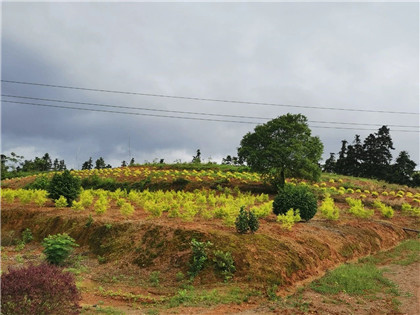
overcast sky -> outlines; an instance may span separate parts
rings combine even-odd
[[[107,90],[308,106],[419,113],[419,3],[409,3],[178,3],[2,3],[1,79]],[[363,138],[383,125],[399,125],[412,127],[390,127],[395,148],[394,157],[402,150],[407,150],[414,161],[419,164],[419,132],[397,132],[397,130],[419,130],[419,115],[374,113],[213,102],[43,87],[2,82],[2,94],[165,110],[259,117],[264,119],[246,119],[109,108],[3,97],[1,110],[2,152],[8,154],[13,151],[28,159],[49,152],[53,158],[65,159],[68,168],[78,167],[91,156],[95,159],[101,156],[115,167],[130,159],[130,151],[136,162],[164,158],[167,162],[191,160],[197,149],[201,150],[203,158],[219,161],[228,154],[236,155],[241,138],[256,125],[82,111],[8,103],[4,100],[142,113],[146,114],[196,117],[224,120],[238,120],[262,123],[285,113],[302,113],[308,117],[314,135],[318,135],[324,144],[324,159],[332,152],[338,152],[342,139],[353,140],[356,133]],[[379,126],[316,123],[312,121],[370,124]],[[314,128],[316,126],[347,127],[355,130]]]

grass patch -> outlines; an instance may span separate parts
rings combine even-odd
[[[420,240],[409,239],[403,242],[394,248],[388,251],[378,253],[374,255],[359,259],[359,263],[383,264],[391,262],[398,265],[406,266],[413,263],[420,261]]]
[[[375,265],[371,264],[355,265],[348,264],[350,265],[343,265],[328,273],[322,278],[311,283],[310,287],[315,291],[324,294],[337,294],[341,292],[351,295],[372,295],[385,289],[392,289],[397,288],[395,284],[383,276],[383,271],[378,269]]]
[[[249,297],[252,296],[261,295],[260,291],[246,291],[241,289],[235,286],[226,293],[222,293],[215,289],[211,290],[207,290],[197,291],[192,287],[187,288],[179,290],[176,295],[170,298],[168,306],[171,308],[176,307],[181,305],[186,306],[209,306],[221,304],[229,304],[233,303],[238,304],[248,301]]]

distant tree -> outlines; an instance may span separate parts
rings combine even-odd
[[[131,158],[129,165],[129,166],[133,166],[135,163],[135,162],[134,158]]]
[[[57,158],[55,159],[54,160],[52,169],[55,171],[58,171],[59,169],[59,161]]]
[[[101,156],[100,158],[96,160],[95,165],[95,169],[102,169],[106,168],[106,165],[104,160]]]
[[[346,172],[346,165],[347,147],[347,142],[346,140],[342,140],[342,143],[338,158],[335,165],[335,173],[340,174],[345,174]]]
[[[126,167],[127,165],[126,161],[124,159],[121,164],[121,167]]]
[[[59,171],[63,171],[67,169],[66,165],[64,160],[60,160],[58,169]]]
[[[379,179],[385,179],[390,171],[390,163],[392,159],[392,154],[390,150],[394,150],[393,143],[389,132],[389,128],[385,126],[382,126],[377,133],[369,135],[365,140],[363,144],[363,163],[362,165],[363,175],[367,177],[371,177]]]
[[[93,167],[93,161],[91,156],[88,161],[85,161],[82,165],[82,170],[91,170]]]
[[[159,164],[164,164],[164,159],[160,159]]]
[[[412,185],[412,178],[416,165],[416,163],[412,160],[410,158],[409,154],[405,151],[401,151],[398,156],[396,160],[395,164],[392,165],[392,171],[390,175],[389,181],[404,185]]]
[[[224,157],[222,160],[222,163],[220,164],[225,165],[231,165],[233,164],[232,159],[233,158],[229,155],[227,155],[225,159]]]
[[[43,171],[50,171],[52,167],[52,162],[50,157],[48,153],[45,153],[43,157],[42,158],[42,165],[40,170]]]
[[[336,165],[335,154],[336,153],[330,153],[330,157],[326,160],[323,169],[323,171],[329,173],[334,173]]]
[[[111,168],[113,167],[109,164],[107,164],[105,168]]]
[[[284,187],[286,176],[292,176],[316,180],[320,178],[321,172],[318,162],[321,158],[323,149],[323,145],[319,138],[311,136],[311,131],[307,124],[307,118],[300,114],[286,114],[256,127],[253,133],[249,132],[243,138],[238,149],[238,156],[245,161],[253,170],[261,173],[271,182],[273,186],[280,188]]]
[[[200,149],[197,149],[196,154],[197,155],[193,156],[192,163],[197,163],[197,164],[201,163],[201,154]]]

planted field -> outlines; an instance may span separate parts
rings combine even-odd
[[[369,255],[394,246],[405,239],[416,237],[420,221],[419,201],[420,190],[350,177],[323,176],[320,182],[314,183],[293,179],[287,179],[288,185],[308,188],[317,198],[318,211],[312,219],[306,222],[296,217],[296,213],[274,215],[273,208],[274,194],[254,191],[267,189],[260,177],[253,173],[216,170],[188,170],[137,167],[73,173],[83,183],[102,185],[104,180],[122,184],[143,182],[143,189],[123,189],[117,185],[108,190],[85,187],[77,198],[70,203],[63,197],[52,201],[45,189],[27,189],[35,184],[42,186],[43,176],[9,180],[2,183],[2,214],[3,270],[16,264],[21,266],[45,260],[40,243],[49,235],[68,233],[78,245],[63,265],[75,275],[85,313],[168,313],[172,312],[189,313],[208,311],[217,313],[252,309],[263,304],[266,314],[271,306],[279,311],[289,309],[300,310],[285,301],[271,305],[270,299],[278,301],[278,297],[290,295],[300,286],[344,262]],[[253,213],[259,222],[259,228],[253,233],[238,233],[236,222],[242,209],[247,213]],[[173,184],[183,182],[183,189]],[[252,185],[252,191],[246,191],[247,185]],[[33,239],[27,242],[29,233]]]

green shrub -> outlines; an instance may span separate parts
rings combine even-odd
[[[301,218],[306,221],[310,220],[317,212],[317,201],[314,195],[307,186],[301,185],[295,185],[286,184],[283,189],[280,190],[273,203],[273,211],[275,215],[285,214],[291,209],[299,210]]]
[[[156,287],[159,286],[160,278],[160,272],[158,271],[152,271],[150,275],[149,280],[151,284],[151,285]]]
[[[335,206],[334,201],[330,196],[329,194],[326,194],[324,199],[319,209],[322,216],[329,220],[337,220],[339,217],[339,211],[338,207]]]
[[[33,240],[33,236],[31,230],[28,228],[26,228],[22,233],[22,241],[25,245],[26,244],[32,241]]]
[[[72,204],[73,200],[76,200],[80,193],[81,187],[80,181],[79,177],[72,176],[68,170],[66,170],[61,174],[55,174],[52,179],[48,187],[49,197],[55,200],[61,197],[59,196],[64,196],[67,200],[68,205]]]
[[[212,245],[212,243],[208,241],[207,242],[203,242],[197,241],[193,238],[191,241],[192,256],[191,256],[189,272],[190,277],[193,278],[198,275],[198,274],[204,267],[204,266],[208,259],[208,256],[206,251],[208,247]]]
[[[248,214],[248,220],[249,230],[253,233],[257,231],[259,227],[259,222],[257,217],[253,211],[249,211]]]
[[[233,277],[233,273],[237,270],[234,264],[234,261],[230,252],[224,252],[220,250],[216,250],[212,253],[214,254],[213,262],[215,263],[215,267],[216,271],[220,272],[223,277],[224,277],[225,281],[227,281]]]
[[[175,277],[176,281],[177,281],[179,282],[184,280],[185,276],[183,272],[180,271],[176,273]]]
[[[290,230],[294,225],[297,222],[301,221],[301,217],[299,213],[299,210],[290,209],[286,214],[279,214],[277,217],[277,222],[279,222],[281,223],[283,228]]]
[[[63,196],[62,195],[57,199],[55,201],[55,207],[60,208],[67,207],[68,203],[67,204],[67,199]]]
[[[43,175],[39,175],[41,176],[37,176],[33,182],[25,186],[25,189],[40,190],[48,190],[49,184],[50,186],[50,181],[47,176]]]
[[[63,263],[68,257],[72,251],[74,247],[79,246],[75,242],[75,240],[65,233],[62,234],[50,235],[42,241],[42,245],[45,247],[43,252],[46,256],[46,260],[50,263],[55,265],[59,265]]]
[[[257,217],[253,211],[248,211],[242,206],[238,215],[235,221],[235,226],[238,233],[242,234],[246,233],[250,231],[253,233],[257,231],[259,227],[259,222]]]
[[[240,211],[235,221],[235,223],[236,229],[238,233],[242,234],[246,233],[249,229],[249,225],[248,212],[243,208],[245,207],[241,207],[240,210]]]

